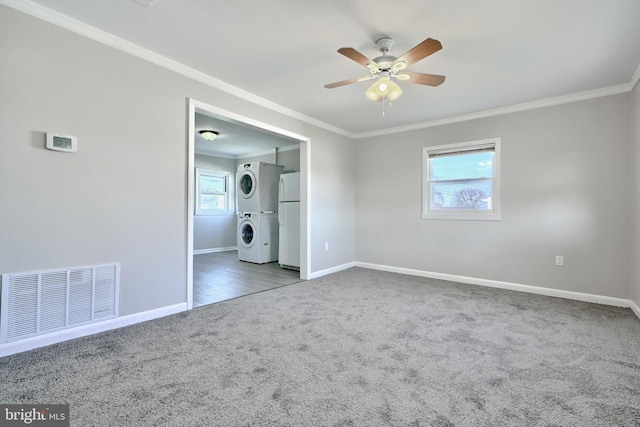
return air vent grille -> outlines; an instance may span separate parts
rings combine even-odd
[[[119,263],[105,265],[2,275],[2,287],[0,317],[0,342],[12,341],[107,319],[118,317],[119,281]]]

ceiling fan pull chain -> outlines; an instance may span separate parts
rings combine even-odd
[[[385,116],[385,101],[388,101],[388,104],[389,108],[392,104],[392,103],[391,99],[392,98],[384,96],[382,102],[383,110],[382,115]]]

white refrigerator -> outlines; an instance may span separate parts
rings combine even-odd
[[[278,261],[281,267],[288,269],[300,270],[300,172],[281,174],[279,182],[278,211],[279,233],[279,254]]]

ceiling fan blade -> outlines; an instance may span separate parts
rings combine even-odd
[[[445,76],[438,75],[413,72],[404,71],[396,76],[399,80],[406,82],[425,85],[432,86],[438,86],[445,81]]]
[[[395,60],[394,62],[398,62],[402,61],[406,63],[407,66],[417,62],[436,52],[442,48],[441,43],[437,40],[428,38]]]
[[[374,78],[374,76],[361,76],[363,77],[354,78],[337,82],[325,85],[324,87],[329,89],[343,86],[356,83]]]
[[[371,64],[375,64],[374,62],[359,52],[352,48],[348,47],[344,47],[337,50],[339,53],[360,64],[367,67]]]

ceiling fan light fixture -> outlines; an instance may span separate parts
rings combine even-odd
[[[402,93],[401,88],[394,82],[390,80],[387,76],[383,76],[378,79],[374,84],[369,87],[365,94],[369,99],[375,102],[378,102],[388,97],[392,101],[398,99]]]
[[[365,94],[370,100],[374,102],[378,102],[382,100],[383,98],[380,96],[374,91],[369,89],[365,93]]]
[[[400,97],[400,96],[403,92],[399,85],[398,86],[395,82],[391,82],[391,88],[390,88],[388,96],[390,101],[394,101]]]
[[[201,130],[199,132],[203,139],[207,140],[208,141],[212,141],[216,139],[218,137],[219,133],[215,131],[211,130]]]

